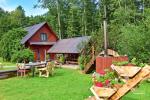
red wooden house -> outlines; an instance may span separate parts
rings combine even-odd
[[[37,24],[29,27],[26,27],[25,30],[29,33],[21,40],[21,44],[22,44],[26,45],[24,46],[31,49],[34,53],[34,60],[37,61],[37,60],[44,61],[46,58],[46,54],[49,49],[57,42],[58,38],[55,33],[51,28],[46,22],[42,22],[44,23]],[[52,58],[55,56],[52,54],[50,54],[50,57]]]

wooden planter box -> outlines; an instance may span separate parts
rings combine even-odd
[[[105,69],[111,69],[110,66],[111,66],[113,62],[119,62],[128,61],[128,57],[126,56],[112,57],[104,57],[100,56],[96,58],[96,72],[98,73],[104,70]]]

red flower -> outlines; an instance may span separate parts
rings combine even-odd
[[[102,71],[99,71],[100,76],[101,75],[105,75],[106,74],[104,70],[100,70]]]
[[[103,83],[102,82],[98,82],[94,84],[98,87],[103,87]]]
[[[108,80],[105,80],[105,84],[107,85],[110,84],[110,80],[106,79]]]

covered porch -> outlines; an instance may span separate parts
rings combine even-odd
[[[88,42],[90,38],[89,36],[85,36],[81,37],[77,37],[73,38],[65,39],[60,40],[52,46],[53,47],[49,49],[47,53],[51,55],[53,54],[55,55],[55,59],[56,59],[60,56],[58,55],[62,55],[65,59],[65,63],[68,64],[78,64],[78,58],[80,54],[82,49],[83,49],[85,44],[88,43]]]

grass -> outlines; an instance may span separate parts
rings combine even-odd
[[[39,78],[38,76],[33,78],[31,77],[27,77],[23,78],[19,77],[11,78],[3,80],[0,80],[0,100],[83,100],[89,96],[92,95],[89,89],[90,88],[92,84],[91,81],[91,77],[88,75],[81,74],[77,71],[69,69],[56,69],[53,77],[45,78]]]
[[[55,72],[54,76],[47,78],[39,78],[38,76],[34,77],[23,77],[25,78],[17,77],[11,78],[3,80],[0,80],[0,100],[83,100],[92,95],[91,91],[88,89],[90,88],[92,84],[90,75],[80,74],[78,71],[70,69],[56,69]],[[124,96],[121,100],[149,100],[150,96],[150,83],[148,83],[144,81],[144,82],[141,83],[138,88],[134,89],[136,90],[132,92],[130,92]]]
[[[3,60],[0,56],[0,63],[2,63],[4,67],[5,66],[15,66],[16,64],[12,62],[3,61]]]
[[[145,81],[144,81],[139,85],[140,86],[136,88],[135,91],[131,92],[130,92],[121,99],[124,100],[150,100],[150,83],[149,83]]]
[[[0,71],[4,70],[2,71],[8,70],[12,70],[17,68],[15,67],[3,67],[5,68],[0,68]]]

